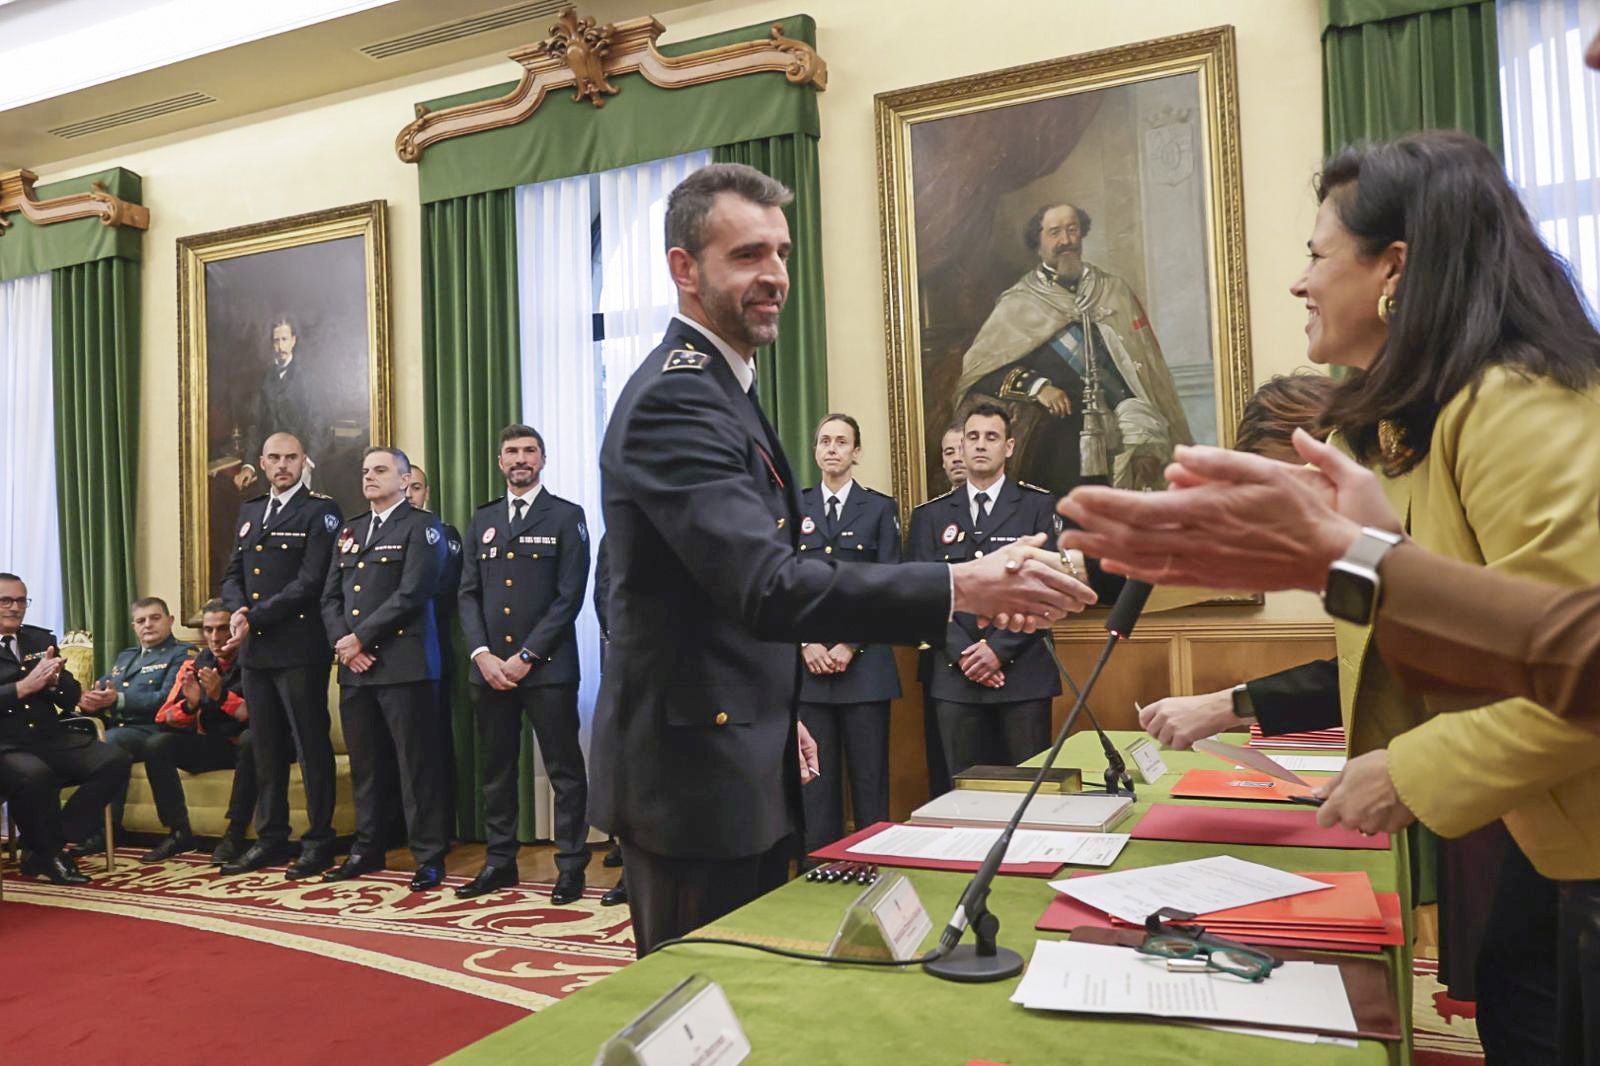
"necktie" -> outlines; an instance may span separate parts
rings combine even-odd
[[[767,418],[758,398],[756,386],[753,380],[746,394],[754,408],[767,439],[770,458],[783,485],[792,484],[792,475],[781,447],[780,439],[777,432]]]
[[[14,637],[7,635],[0,638],[0,647],[10,656],[19,662],[20,660],[14,641]]]
[[[830,495],[827,504],[827,514],[826,518],[828,527],[828,531],[831,536],[836,530],[839,516],[839,501],[837,496]]]
[[[369,531],[364,546],[370,547],[374,540],[382,524],[382,519],[378,516],[375,513],[369,526]]]
[[[282,505],[281,499],[274,497],[271,501],[263,524],[264,527],[271,526],[277,516]]]
[[[980,527],[988,515],[988,507],[989,497],[986,492],[978,492],[974,497],[977,509],[975,521],[975,527]],[[981,533],[981,527],[975,531]]]
[[[513,520],[513,524],[518,526],[522,523],[527,505],[526,500],[519,498],[513,501],[514,516]]]

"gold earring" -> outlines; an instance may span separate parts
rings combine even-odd
[[[1377,306],[1377,314],[1380,321],[1387,325],[1396,307],[1396,302],[1390,294],[1381,294],[1378,299]]]

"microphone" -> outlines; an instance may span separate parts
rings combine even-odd
[[[1153,588],[1147,583],[1130,580],[1124,586],[1105,624],[1109,635],[1085,683],[1028,790],[963,893],[948,924],[941,935],[936,957],[922,964],[925,971],[942,979],[971,983],[1000,981],[1020,973],[1024,964],[1021,954],[995,944],[1000,920],[985,907],[991,885],[1026,808],[1040,788],[1044,775],[1051,769],[1112,652],[1117,643],[1129,636]],[[975,933],[975,945],[957,945],[969,924]]]

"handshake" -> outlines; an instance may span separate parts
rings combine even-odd
[[[1085,573],[1081,553],[1047,550],[1045,534],[1033,534],[979,559],[952,565],[954,610],[978,616],[980,623],[1016,632],[1031,632],[1095,603],[1098,595],[1084,582]]]

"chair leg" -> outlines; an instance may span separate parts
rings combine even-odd
[[[108,803],[104,811],[104,825],[106,864],[107,873],[115,872],[114,841],[114,829],[111,808]]]

